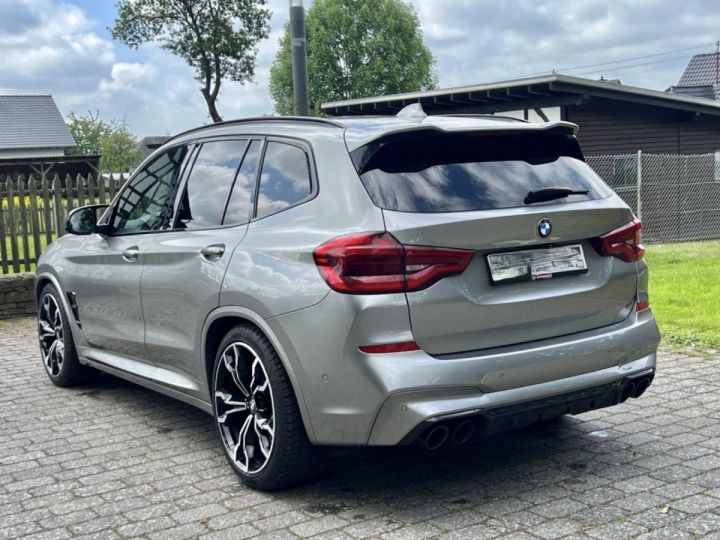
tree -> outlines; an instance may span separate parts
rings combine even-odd
[[[117,5],[119,13],[111,30],[112,37],[134,49],[147,42],[159,42],[166,49],[184,59],[196,72],[197,78],[202,84],[200,90],[206,102],[209,114],[215,123],[222,120],[217,108],[217,103],[222,81],[226,79],[243,83],[252,79],[255,72],[258,42],[268,37],[271,12],[264,8],[268,0],[120,0]]]
[[[102,156],[100,164],[100,168],[101,172],[115,173],[120,172],[128,172],[134,169],[142,160],[144,155],[138,144],[137,140],[127,128],[123,126],[119,126],[109,133],[101,140],[100,149]]]
[[[434,88],[437,83],[435,60],[431,52],[424,44],[418,17],[410,5],[401,0],[315,0],[306,17],[306,27],[310,107],[313,114],[320,114],[321,102],[414,91]],[[275,60],[271,68],[270,91],[275,103],[275,110],[281,114],[293,114],[293,92],[289,26],[286,25]]]
[[[82,154],[96,154],[100,152],[101,141],[113,128],[112,124],[101,120],[98,110],[93,114],[90,110],[85,116],[77,116],[73,111],[68,115],[67,124],[70,132],[76,142],[76,146],[75,151]]]
[[[89,112],[84,116],[79,116],[72,112],[68,115],[67,122],[68,127],[77,144],[75,151],[84,154],[101,154],[100,171],[113,173],[130,171],[142,161],[143,155],[136,139],[126,126],[119,124],[113,120],[108,122],[101,119],[99,111]]]

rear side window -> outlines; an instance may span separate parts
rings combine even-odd
[[[577,142],[571,137],[559,134],[547,133],[502,134],[496,133],[430,134],[426,133],[375,144],[374,148],[365,147],[353,152],[353,159],[359,170],[361,180],[376,205],[385,209],[407,212],[428,213],[485,210],[524,206],[524,200],[529,191],[553,187],[560,187],[589,192],[587,195],[574,195],[539,204],[557,204],[608,197],[612,192],[584,161]]]
[[[260,153],[262,146],[262,142],[257,140],[252,140],[247,150],[239,171],[235,179],[223,222],[224,225],[238,224],[247,222],[250,218],[250,213],[254,191],[258,165],[260,158]]]
[[[226,204],[238,170],[248,144],[247,140],[206,141],[200,149],[188,178],[183,196],[178,211],[178,219],[177,228],[186,229],[192,229],[216,227],[221,225]]]
[[[301,147],[290,144],[274,141],[269,141],[267,145],[263,162],[257,199],[256,217],[260,218],[280,211],[296,204],[307,198],[312,193],[309,155]]]

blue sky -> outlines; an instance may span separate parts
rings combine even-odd
[[[720,38],[720,7],[711,0],[575,0],[409,0],[420,18],[426,42],[437,58],[441,87],[494,81],[558,70],[591,78],[620,78],[624,83],[662,90],[677,81],[692,54],[715,51],[714,42]],[[153,43],[134,51],[112,40],[107,29],[115,18],[114,0],[0,0],[0,94],[52,94],[64,115],[98,110],[104,118],[125,122],[138,136],[172,133],[208,122],[206,109],[191,68]],[[267,89],[269,71],[288,10],[288,0],[268,0],[269,7],[273,12],[271,37],[260,44],[255,82],[247,84],[225,83],[219,105],[221,114],[226,118],[272,113],[273,105]],[[620,60],[656,55],[633,60]]]

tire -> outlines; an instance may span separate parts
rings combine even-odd
[[[42,361],[49,378],[58,387],[71,387],[86,383],[91,377],[92,372],[91,368],[79,364],[77,353],[67,315],[63,307],[62,297],[56,288],[49,284],[42,289],[38,306],[38,336]]]
[[[265,491],[279,490],[310,481],[320,472],[320,450],[309,442],[289,378],[275,350],[264,334],[252,324],[240,324],[231,329],[221,341],[214,363],[212,382],[213,411],[218,432],[227,461],[244,483],[253,488]]]

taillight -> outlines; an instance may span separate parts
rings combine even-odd
[[[645,297],[646,298],[642,300],[638,299],[636,302],[636,312],[639,312],[644,311],[650,308],[650,305],[649,298]]]
[[[426,288],[444,277],[463,272],[468,265],[473,255],[472,251],[446,248],[404,245],[389,233],[363,233],[338,237],[327,242],[315,249],[314,258],[321,275],[333,290],[349,294],[374,294],[416,291]]]
[[[614,256],[626,262],[634,262],[642,259],[644,254],[644,247],[641,243],[641,235],[642,223],[635,217],[631,222],[624,226],[603,235],[599,238],[600,254],[606,256]]]

